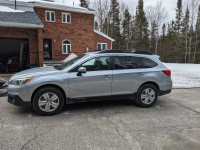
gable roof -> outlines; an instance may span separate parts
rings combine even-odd
[[[26,12],[15,10],[12,9],[4,6],[1,6],[0,15],[0,26],[7,27],[16,27],[33,28],[43,28],[44,25],[43,24],[35,12]]]
[[[99,35],[104,37],[112,41],[113,42],[116,40],[103,33],[96,30],[93,31],[98,34],[99,34]]]

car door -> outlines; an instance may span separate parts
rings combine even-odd
[[[112,91],[112,95],[123,95],[132,94],[136,92],[138,87],[141,83],[143,79],[143,73],[144,69],[141,63],[138,59],[137,57],[131,56],[115,56],[114,59],[114,68],[113,72]]]
[[[110,68],[110,57],[104,56],[99,57],[91,58],[90,60],[86,61],[80,65],[79,65],[72,70],[69,74],[69,84],[70,94],[71,98],[80,98],[91,97],[106,96],[110,96],[111,94],[112,71]],[[80,76],[77,75],[77,69],[81,67],[85,67],[86,69],[86,73],[84,73]]]

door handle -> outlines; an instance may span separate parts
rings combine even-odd
[[[110,79],[112,77],[109,75],[105,75],[105,79]]]

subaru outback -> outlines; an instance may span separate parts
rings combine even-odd
[[[18,106],[31,106],[39,115],[52,115],[60,112],[65,104],[88,101],[124,99],[129,99],[133,100],[141,107],[149,107],[155,104],[158,97],[171,92],[172,87],[171,72],[159,59],[159,57],[154,55],[137,51],[117,50],[106,50],[102,51],[97,51],[89,52],[79,57],[73,59],[61,65],[36,68],[27,70],[14,74],[11,78],[8,85],[8,102]]]

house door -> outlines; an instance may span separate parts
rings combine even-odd
[[[44,60],[52,60],[52,50],[51,39],[43,39],[43,56]]]

